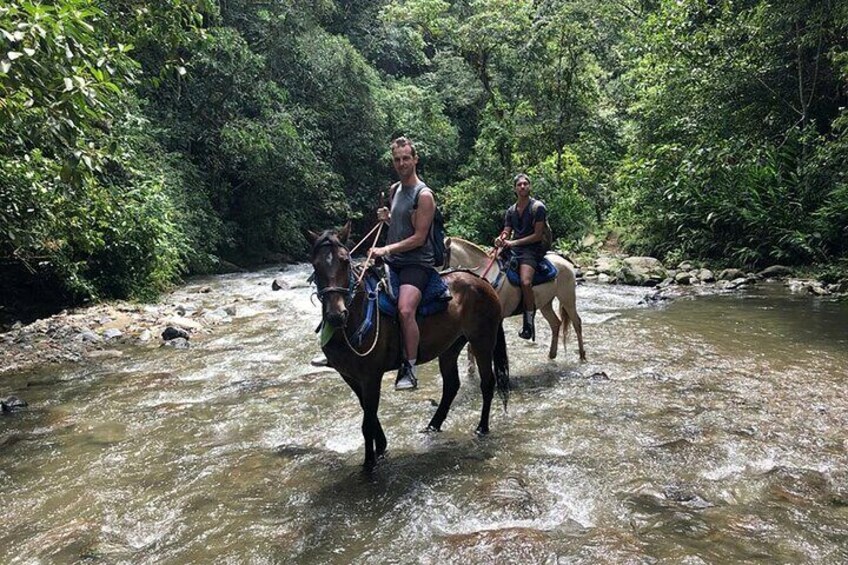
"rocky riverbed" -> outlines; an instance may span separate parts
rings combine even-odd
[[[190,347],[190,341],[203,339],[233,319],[249,300],[242,297],[216,295],[209,286],[188,284],[163,297],[159,302],[151,304],[139,304],[124,302],[111,302],[70,309],[26,325],[15,323],[10,330],[0,334],[0,373],[23,370],[38,364],[73,362],[88,359],[122,356],[126,347]]]
[[[211,286],[196,282],[187,284],[166,295],[158,303],[142,304],[123,302],[103,303],[67,310],[29,324],[16,323],[7,331],[0,334],[0,373],[23,370],[41,364],[76,362],[80,360],[122,356],[127,347],[157,348],[165,346],[183,348],[216,332],[238,317],[250,314],[254,296],[229,294],[213,291]],[[726,269],[717,273],[688,261],[669,269],[655,258],[602,255],[578,271],[580,280],[602,283],[646,286],[646,301],[668,299],[684,294],[730,291],[776,278],[783,279],[790,292],[823,296],[848,296],[848,280],[828,285],[815,280],[794,278],[792,268],[773,266],[758,272]],[[278,290],[287,284],[280,279],[275,279],[275,269],[255,274],[256,283]]]

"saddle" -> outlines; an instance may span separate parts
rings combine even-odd
[[[447,309],[448,303],[452,298],[447,285],[438,272],[433,270],[423,295],[417,311],[418,316],[424,317],[443,312]],[[398,317],[397,306],[397,298],[399,291],[399,279],[392,271],[390,267],[386,266],[384,277],[380,279],[371,271],[366,278],[366,284],[372,284],[376,286],[382,280],[382,288],[387,289],[379,294],[378,305],[381,312],[394,318]],[[371,283],[367,280],[371,278]]]
[[[554,280],[558,274],[558,270],[547,258],[543,258],[538,264],[532,283],[533,286],[543,284]],[[520,276],[518,272],[518,266],[516,261],[510,260],[505,270],[508,281],[514,286],[520,286]]]

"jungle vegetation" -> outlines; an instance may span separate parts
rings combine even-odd
[[[616,229],[629,250],[665,259],[694,258],[731,265],[845,265],[848,243],[848,0],[144,0],[6,0],[0,8],[0,265],[7,290],[39,280],[44,290],[73,299],[150,298],[187,274],[213,272],[228,262],[244,265],[305,257],[304,228],[319,229],[353,218],[360,236],[373,224],[376,205],[392,179],[387,142],[401,133],[416,140],[421,156],[421,176],[436,189],[450,233],[488,243],[495,235],[513,195],[510,180],[520,170],[532,175],[535,193],[547,203],[559,247],[572,248],[588,233]]]

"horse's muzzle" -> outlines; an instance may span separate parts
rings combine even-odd
[[[338,311],[328,312],[325,317],[326,321],[330,325],[335,328],[344,328],[347,323],[349,314],[346,308]]]

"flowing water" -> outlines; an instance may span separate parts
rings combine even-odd
[[[568,351],[553,363],[546,359],[549,330],[540,319],[538,346],[517,339],[519,317],[506,322],[513,383],[508,413],[493,409],[492,435],[480,440],[473,435],[480,409],[479,381],[467,377],[441,434],[421,435],[442,389],[436,363],[423,367],[417,392],[394,392],[387,374],[380,413],[389,441],[389,457],[372,474],[363,474],[359,405],[338,374],[308,365],[319,349],[314,331],[320,312],[310,301],[306,266],[295,266],[281,274],[269,272],[204,279],[222,303],[241,297],[233,323],[187,349],[127,348],[123,357],[2,376],[0,395],[16,394],[29,402],[27,410],[0,416],[0,563],[126,562],[331,563],[605,563],[844,562],[848,560],[848,423],[848,304],[819,298],[791,296],[779,284],[642,306],[645,289],[585,284],[577,289],[589,363],[579,364],[572,332]],[[272,293],[270,280],[281,275],[292,287]]]

